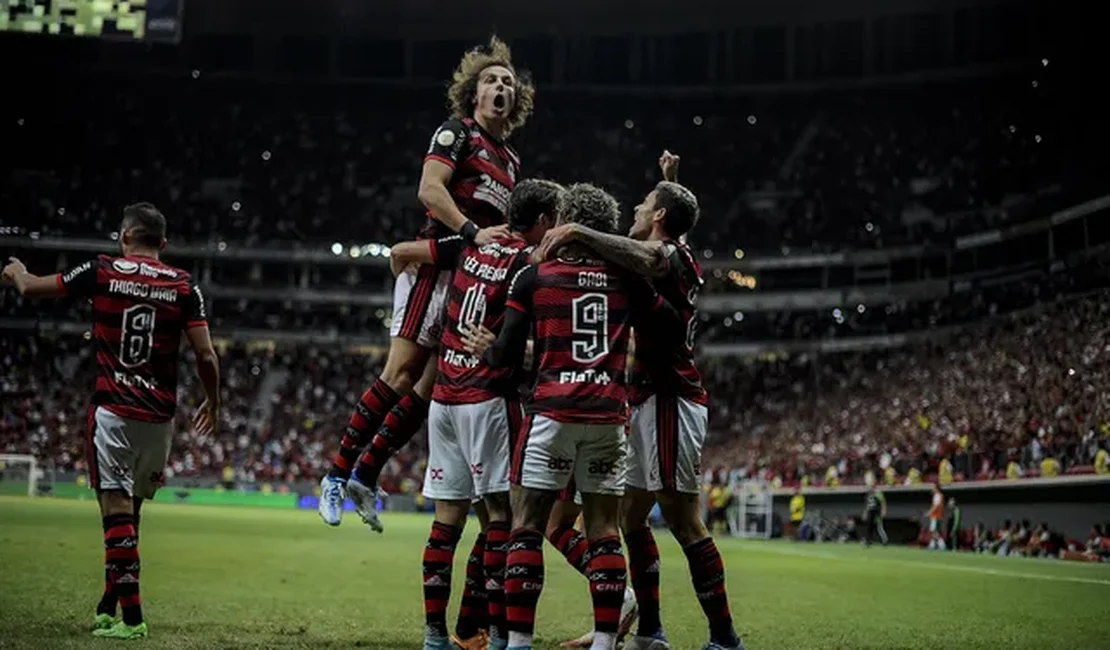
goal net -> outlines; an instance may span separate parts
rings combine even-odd
[[[50,493],[52,488],[52,482],[49,478],[48,474],[33,455],[0,454],[0,495],[14,495],[37,496]]]
[[[728,510],[728,520],[730,532],[734,536],[748,538],[770,538],[772,534],[773,510],[773,493],[770,485],[764,481],[746,480],[734,486],[732,502]]]

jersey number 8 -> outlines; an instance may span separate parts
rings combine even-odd
[[[119,359],[124,366],[132,367],[141,365],[149,361],[153,347],[153,336],[155,324],[155,308],[149,305],[141,304],[130,307],[123,312],[122,323],[121,345]]]
[[[609,350],[608,329],[608,309],[607,298],[604,294],[590,293],[574,299],[572,305],[572,330],[574,337],[572,343],[572,358],[578,363],[592,363],[608,354]]]

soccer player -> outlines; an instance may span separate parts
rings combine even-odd
[[[629,650],[662,650],[669,648],[659,616],[659,553],[647,519],[657,500],[668,526],[686,554],[694,590],[709,624],[710,638],[705,650],[739,649],[743,646],[733,627],[726,588],[724,562],[699,512],[701,453],[707,432],[708,398],[693,358],[697,298],[704,280],[699,266],[683,239],[699,218],[696,196],[676,181],[679,158],[666,150],[658,161],[665,177],[635,209],[634,222],[628,237],[615,236],[580,224],[561,225],[548,232],[535,257],[545,260],[566,243],[582,244],[599,256],[642,277],[652,278],[655,290],[680,313],[685,329],[674,334],[638,327],[635,332],[636,355],[630,401],[633,405],[629,471],[622,512],[622,527],[629,556],[629,572],[638,603],[640,617],[637,633],[624,647]]]
[[[593,650],[611,650],[615,645],[626,583],[626,567],[618,531],[619,498],[623,491],[627,443],[625,439],[625,371],[631,322],[642,328],[657,327],[678,332],[682,326],[675,311],[641,279],[617,270],[573,244],[556,252],[550,261],[525,267],[513,279],[502,330],[483,358],[491,367],[519,367],[530,331],[534,334],[537,374],[533,393],[526,406],[526,419],[514,450],[511,476],[513,525],[507,558],[505,587],[510,650],[531,649],[536,607],[544,581],[543,550],[544,534],[557,493],[566,487],[572,476],[583,497],[584,525],[589,546],[587,571],[595,615]],[[619,214],[615,199],[596,187],[579,183],[566,189],[559,208],[559,223],[580,223],[605,233],[615,230]]]
[[[932,499],[930,508],[927,512],[929,523],[930,540],[928,546],[929,550],[946,550],[946,544],[944,539],[942,527],[944,518],[944,496],[939,483],[932,483]]]
[[[871,485],[866,493],[863,517],[864,533],[863,546],[868,547],[872,544],[873,537],[877,535],[882,545],[886,545],[888,541],[883,522],[887,512],[887,505],[885,496],[877,485]]]
[[[503,593],[505,550],[510,535],[509,466],[511,443],[520,427],[519,378],[513,368],[490,368],[465,349],[463,337],[471,326],[480,325],[492,331],[500,328],[511,278],[528,263],[529,254],[554,222],[561,186],[551,181],[524,180],[513,189],[508,214],[511,233],[483,246],[469,243],[459,236],[398,244],[391,252],[391,263],[395,270],[411,262],[432,263],[438,269],[455,270],[448,297],[446,318],[429,416],[429,455],[423,489],[425,497],[435,500],[435,517],[424,553],[425,650],[448,649],[446,615],[455,549],[474,498],[483,499],[489,517],[475,549],[488,591],[489,647],[498,650],[506,648]],[[452,642],[460,648],[484,648],[486,640],[475,624],[473,616],[461,615]]]
[[[504,140],[527,121],[533,107],[534,89],[530,82],[516,73],[508,45],[493,37],[487,46],[467,52],[456,69],[447,94],[454,114],[435,131],[423,164],[418,196],[430,216],[420,235],[431,240],[458,232],[467,242],[485,245],[507,232],[503,225],[510,196],[520,170],[519,156]],[[375,508],[378,476],[392,453],[408,442],[426,418],[438,365],[431,352],[438,344],[444,302],[452,272],[424,264],[416,272],[406,272],[396,279],[390,349],[383,372],[364,393],[351,416],[331,471],[321,480],[320,517],[330,526],[340,525],[344,496],[352,499],[361,518],[377,532],[383,530]]]
[[[176,407],[178,356],[182,330],[195,352],[196,366],[206,397],[193,419],[199,433],[210,436],[219,425],[219,364],[209,336],[203,296],[186,271],[161,263],[158,256],[165,244],[165,218],[152,204],[139,203],[125,207],[119,233],[120,257],[103,255],[58,274],[43,276],[31,275],[15,257],[3,270],[3,279],[29,298],[71,297],[92,299],[97,366],[95,390],[89,411],[86,450],[91,485],[97,492],[104,532],[105,566],[104,591],[94,619],[93,634],[101,638],[134,639],[148,635],[140,600],[139,517],[142,500],[152,498],[161,483],[172,440],[172,421]],[[122,619],[116,618],[117,604],[122,608]]]

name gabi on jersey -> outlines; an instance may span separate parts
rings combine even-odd
[[[582,371],[563,371],[559,373],[559,382],[563,384],[570,383],[593,383],[601,385],[607,385],[611,383],[612,379],[608,372],[603,370],[587,369]]]
[[[507,277],[508,269],[504,268],[500,268],[481,263],[476,257],[466,257],[463,262],[463,268],[467,273],[489,282],[501,282]]]
[[[448,364],[460,367],[471,369],[476,368],[479,363],[479,359],[473,355],[463,354],[451,349],[446,349],[444,353],[444,359]]]
[[[578,286],[589,288],[608,288],[608,274],[599,272],[579,272],[577,278]]]
[[[154,287],[141,282],[111,279],[109,283],[109,292],[128,296],[144,298],[170,303],[176,303],[178,296],[177,289]]]
[[[496,180],[486,173],[480,175],[481,183],[474,191],[473,198],[488,203],[504,214],[507,212],[511,194],[511,190]]]

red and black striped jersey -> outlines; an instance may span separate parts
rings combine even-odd
[[[622,423],[627,420],[626,367],[631,327],[678,329],[678,317],[647,282],[600,260],[561,255],[554,260],[524,267],[514,278],[507,304],[508,309],[531,315],[537,376],[532,396],[526,403],[526,412],[569,423]],[[508,316],[502,334],[507,339],[519,338],[504,330],[517,327]]]
[[[481,228],[505,224],[510,197],[520,171],[520,158],[513,148],[489,134],[472,118],[461,119],[449,119],[440,126],[433,135],[425,160],[436,160],[448,165],[454,170],[448,185],[448,190],[460,211]],[[449,229],[430,215],[419,234],[420,238],[438,238],[452,235]]]
[[[636,348],[630,400],[634,404],[641,404],[654,394],[682,397],[698,404],[708,404],[708,397],[694,359],[694,340],[697,321],[697,299],[704,281],[700,267],[687,245],[678,241],[665,241],[664,246],[667,253],[668,267],[667,274],[653,281],[654,288],[678,313],[685,326],[681,334],[664,335],[658,330],[636,328],[635,333]]]
[[[458,234],[450,237],[428,241],[438,269],[455,269],[448,295],[437,377],[432,396],[435,401],[447,404],[462,404],[477,403],[500,397],[519,400],[519,385],[514,368],[494,368],[482,362],[480,358],[466,351],[462,343],[460,327],[467,324],[481,324],[495,333],[501,328],[511,280],[519,269],[526,265],[532,250],[523,240],[506,236],[482,247],[469,243]]]
[[[58,275],[59,288],[68,296],[91,298],[93,310],[93,338],[96,349],[97,377],[92,403],[125,418],[156,422],[172,420],[176,407],[179,350],[182,332],[191,327],[206,326],[207,320],[203,297],[188,273],[148,257],[114,257],[102,255]]]

